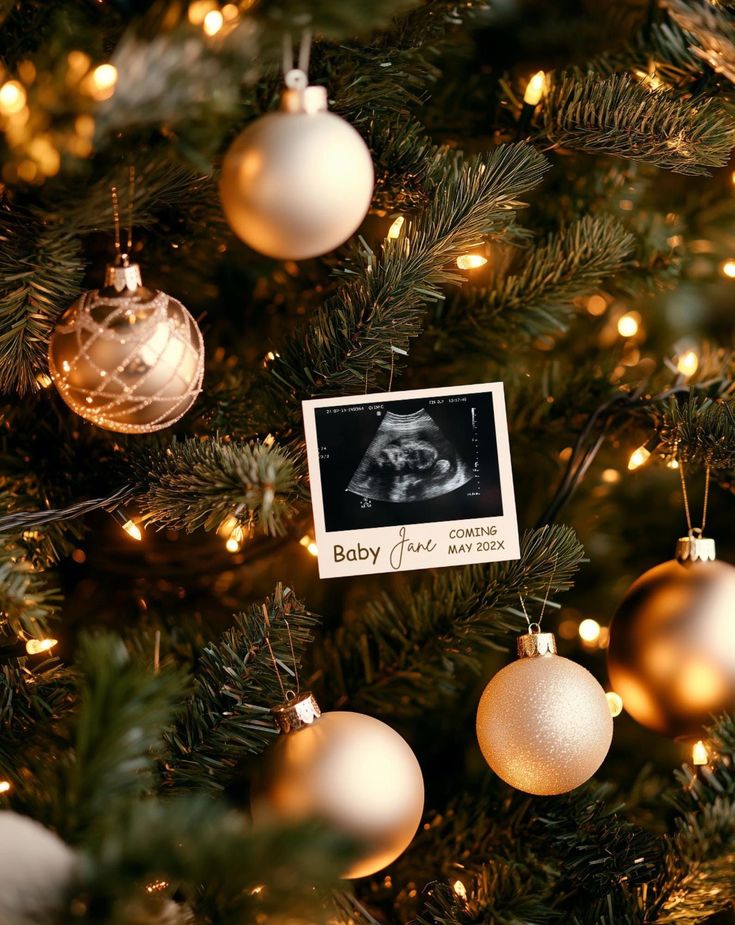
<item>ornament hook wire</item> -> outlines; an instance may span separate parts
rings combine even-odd
[[[298,672],[298,668],[293,639],[288,620],[284,616],[283,620],[286,630],[293,668],[293,672],[296,690],[286,689],[282,679],[278,661],[275,656],[270,639],[270,633],[271,623],[265,603],[262,608],[264,618],[268,631],[264,637],[264,641],[268,649],[284,702],[288,702],[296,698],[300,692],[300,680]]]
[[[711,468],[708,463],[705,468],[705,482],[702,515],[701,527],[693,527],[692,522],[691,511],[686,481],[684,464],[683,460],[679,459],[679,469],[684,507],[689,537],[701,538],[704,534],[707,518],[711,476]]]
[[[133,208],[135,187],[136,177],[134,165],[130,165],[129,169],[128,204],[127,250],[129,255],[132,250]]]
[[[558,555],[554,556],[553,564],[542,605],[539,617],[537,621],[531,621],[526,608],[523,594],[519,594],[520,604],[527,622],[529,634],[537,634],[541,632],[541,624],[543,619],[553,583],[558,562]]]
[[[115,253],[119,258],[121,254],[120,221],[119,204],[117,187],[112,185],[111,192],[113,217],[114,235],[114,241]]]
[[[283,54],[282,61],[284,76],[284,81],[289,89],[304,89],[308,84],[308,75],[312,38],[312,30],[307,28],[302,30],[297,63],[294,68],[294,56],[293,41],[290,33],[285,33],[283,37]]]

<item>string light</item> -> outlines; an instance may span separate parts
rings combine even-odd
[[[676,366],[678,371],[682,374],[688,377],[693,375],[697,370],[699,366],[699,357],[697,353],[694,349],[688,349],[679,355],[676,360]]]
[[[142,532],[136,523],[128,518],[121,526],[123,530],[133,539],[136,541],[142,541]]]
[[[206,35],[211,37],[217,34],[222,28],[224,24],[224,16],[220,10],[215,9],[210,11],[204,16],[203,25],[203,29]]]
[[[241,525],[237,524],[226,541],[225,545],[228,552],[233,553],[233,554],[239,552],[242,547],[244,540],[244,532]]]
[[[544,70],[540,70],[531,77],[524,93],[523,102],[529,106],[533,107],[537,106],[545,93],[546,89],[546,79]]]
[[[600,637],[602,628],[598,622],[591,618],[585,618],[580,622],[578,630],[579,635],[583,642],[590,644],[596,643]]]
[[[677,458],[673,458],[667,462],[667,468],[674,470],[679,470],[679,462]]]
[[[15,114],[21,111],[25,106],[27,97],[26,92],[22,84],[15,80],[9,80],[0,87],[0,114],[7,116]]]
[[[405,222],[405,217],[398,215],[392,223],[386,235],[387,239],[394,240],[398,238]]]
[[[36,381],[40,388],[46,388],[50,387],[52,383],[52,379],[48,374],[44,373],[40,373],[35,377]]]
[[[651,456],[651,452],[644,446],[641,446],[634,450],[629,459],[627,466],[628,470],[633,471],[639,468],[645,464]]]
[[[58,640],[51,638],[45,639],[28,639],[25,644],[26,652],[30,655],[36,655],[48,651],[58,644]]]
[[[164,890],[168,887],[168,882],[164,880],[156,880],[146,885],[146,892],[150,894]]]
[[[457,267],[464,270],[475,269],[485,265],[488,261],[484,256],[477,254],[465,254],[458,257],[456,261]]]
[[[7,780],[0,780],[0,794],[9,792],[11,789],[11,783]]]
[[[312,536],[307,534],[300,539],[300,543],[312,556],[316,557],[318,554],[317,544]]]
[[[617,693],[613,691],[607,691],[606,695],[611,715],[614,718],[621,714],[623,707],[623,701],[621,696]]]
[[[706,766],[709,762],[709,756],[705,745],[702,740],[699,740],[694,743],[692,750],[692,761],[695,766]]]
[[[113,95],[118,76],[117,70],[114,65],[108,63],[100,65],[94,69],[89,77],[85,82],[85,89],[95,100],[102,101],[108,99]]]
[[[617,326],[617,330],[621,337],[630,338],[635,336],[639,332],[641,317],[639,313],[631,311],[624,314],[618,319]]]
[[[735,260],[729,259],[722,264],[721,270],[723,275],[731,279],[735,279]]]
[[[461,900],[466,901],[467,897],[467,891],[465,886],[461,880],[456,880],[453,884],[453,890],[456,896],[458,896]]]

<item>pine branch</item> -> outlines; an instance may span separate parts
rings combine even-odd
[[[278,585],[273,595],[262,606],[254,605],[248,612],[236,614],[234,626],[223,635],[219,643],[204,648],[196,673],[195,690],[186,710],[166,737],[169,754],[165,762],[164,780],[168,786],[198,787],[214,791],[223,789],[237,764],[244,756],[261,752],[277,732],[269,710],[284,700],[279,674],[285,689],[295,685],[294,674],[307,646],[312,640],[312,631],[319,619],[307,611],[290,590]],[[278,666],[276,670],[271,657],[271,650]]]
[[[664,0],[664,4],[677,24],[697,41],[688,47],[692,54],[705,63],[717,73],[721,74],[731,83],[735,84],[735,16],[725,8],[696,0]]]
[[[155,780],[154,751],[161,747],[163,726],[169,721],[175,701],[183,695],[183,675],[172,671],[155,674],[148,668],[132,660],[122,642],[110,633],[83,637],[78,650],[77,669],[79,676],[76,698],[78,705],[68,729],[65,747],[56,754],[55,761],[36,765],[31,786],[36,813],[72,842],[89,837],[97,825],[137,799]]]
[[[172,443],[163,450],[153,452],[137,465],[146,486],[137,500],[145,518],[159,526],[192,531],[201,527],[207,530],[215,529],[226,518],[233,515],[271,534],[282,532],[284,523],[292,516],[302,474],[302,461],[292,452],[281,449],[277,444],[229,442],[216,438],[205,440],[192,438]]]
[[[676,457],[708,466],[715,472],[735,469],[735,399],[731,394],[723,398],[714,398],[689,393],[685,400],[670,399],[664,406],[656,428],[663,441],[657,448],[658,453],[670,458]]]
[[[526,533],[522,539],[520,560],[440,570],[412,581],[394,596],[385,595],[367,605],[359,618],[326,638],[313,657],[317,672],[335,701],[359,706],[367,712],[408,718],[443,704],[465,689],[467,675],[476,674],[482,665],[482,651],[507,648],[512,633],[519,633],[525,622],[518,596],[531,599],[567,589],[584,553],[571,528],[556,526]]]
[[[456,312],[450,313],[443,325],[448,331],[448,337],[482,352],[494,349],[505,351],[510,344],[526,343],[543,335],[557,335],[565,330],[573,311],[574,300],[599,288],[603,281],[624,267],[633,250],[634,237],[612,216],[583,216],[525,255],[521,270],[505,277],[492,289],[472,289]]]
[[[345,273],[349,281],[319,310],[310,324],[279,347],[279,357],[270,365],[268,379],[256,382],[270,392],[272,416],[285,407],[293,420],[300,414],[300,401],[308,396],[353,393],[376,387],[394,364],[393,347],[405,350],[421,331],[427,304],[442,298],[442,286],[461,283],[462,277],[449,265],[461,254],[488,236],[498,235],[509,226],[521,204],[517,198],[540,181],[547,163],[533,148],[523,144],[498,147],[492,154],[464,160],[444,154],[440,180],[432,192],[432,202],[420,216],[410,221],[399,239],[385,241],[379,258],[371,253],[363,264],[354,263]]]
[[[683,174],[708,175],[709,169],[726,165],[735,140],[735,131],[727,111],[713,98],[683,99],[668,91],[648,89],[626,74],[615,74],[606,78],[591,74],[566,73],[555,79],[546,98],[542,113],[542,131],[552,144],[594,154],[609,154],[638,160]]]
[[[39,638],[45,634],[57,611],[60,598],[58,590],[51,585],[43,573],[39,571],[27,557],[23,549],[9,541],[0,546],[0,611],[4,621],[13,632]]]

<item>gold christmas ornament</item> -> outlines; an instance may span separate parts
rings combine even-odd
[[[194,402],[201,389],[204,363],[204,345],[198,326],[186,308],[176,299],[161,291],[152,291],[142,285],[139,266],[130,262],[124,253],[107,269],[104,288],[83,293],[62,316],[52,336],[49,352],[49,372],[62,398],[73,411],[99,427],[121,433],[149,433],[165,428],[182,417]]]
[[[623,698],[624,707],[632,717],[647,728],[672,737],[700,737],[702,725],[709,722],[713,714],[735,709],[735,566],[715,560],[715,542],[694,532],[678,541],[676,558],[646,571],[628,590],[611,624],[607,664],[612,685]]]
[[[298,260],[325,254],[342,244],[357,230],[369,209],[374,183],[374,172],[369,150],[358,132],[347,122],[327,109],[326,88],[307,85],[306,74],[294,69],[287,76],[287,88],[283,93],[281,110],[258,118],[233,142],[224,159],[220,184],[221,199],[226,217],[234,232],[252,248],[274,258]]]
[[[282,733],[267,754],[265,766],[253,788],[252,811],[255,821],[296,821],[307,818],[320,818],[364,847],[343,875],[347,878],[358,878],[374,874],[396,859],[412,841],[421,819],[424,802],[424,786],[420,766],[410,747],[396,731],[381,721],[359,713],[338,711],[321,714],[313,695],[307,692],[272,710]]]
[[[612,741],[613,722],[605,692],[595,678],[584,668],[571,660],[558,656],[553,634],[536,631],[518,638],[518,660],[505,667],[493,677],[484,690],[478,706],[476,726],[478,741],[483,755],[493,771],[508,784],[520,790],[537,795],[554,795],[572,790],[590,778],[603,762]]]

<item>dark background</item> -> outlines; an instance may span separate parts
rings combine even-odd
[[[333,413],[335,407],[315,409],[325,521],[327,532],[407,524],[425,523],[503,515],[492,394],[488,392],[432,398],[398,399],[355,406],[352,410]],[[364,507],[365,499],[346,490],[387,411],[403,415],[410,414],[424,408],[471,470],[475,460],[471,414],[471,407],[476,407],[480,490],[478,495],[476,478],[447,495],[425,500],[402,503],[370,500],[370,506]],[[449,402],[453,398],[462,398],[462,402]],[[352,404],[348,398],[344,406]]]

